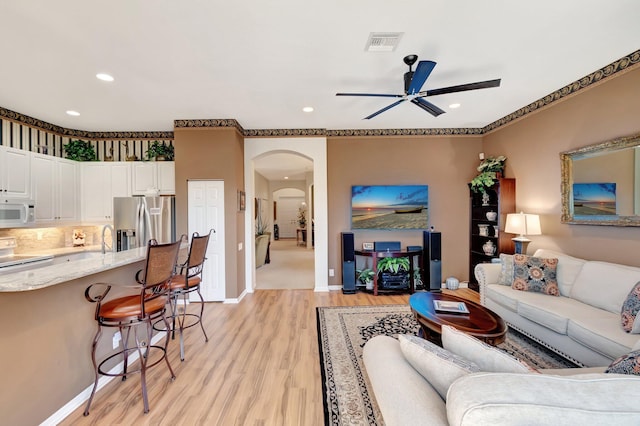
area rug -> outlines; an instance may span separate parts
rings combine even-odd
[[[317,320],[325,415],[325,425],[384,425],[383,420],[370,388],[370,384],[362,360],[362,347],[370,338],[381,334],[395,337],[399,334],[418,334],[419,327],[407,305],[383,305],[379,306],[326,307],[317,307]],[[514,330],[509,329],[506,341],[498,347],[537,368],[558,368],[575,367],[575,365]]]

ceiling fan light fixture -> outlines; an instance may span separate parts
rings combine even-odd
[[[402,32],[371,32],[365,46],[365,51],[370,52],[394,52],[398,44],[404,33]]]

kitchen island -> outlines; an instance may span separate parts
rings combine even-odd
[[[130,286],[136,285],[135,273],[144,267],[146,248],[114,253],[93,252],[88,258],[67,261],[54,265],[37,267],[17,272],[0,273],[0,321],[3,325],[3,332],[0,338],[0,364],[3,368],[3,385],[0,389],[0,411],[3,415],[2,424],[26,424],[57,423],[80,404],[88,393],[94,379],[90,353],[92,340],[97,330],[95,315],[95,304],[88,302],[84,296],[85,289],[93,283],[109,283],[114,285],[108,297],[113,297],[133,291]],[[111,339],[104,335],[98,354],[111,352]]]

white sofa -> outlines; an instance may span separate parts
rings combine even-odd
[[[548,374],[495,372],[477,372],[454,379],[446,394],[446,401],[424,373],[420,373],[406,357],[400,342],[394,338],[381,335],[368,340],[363,349],[363,360],[373,393],[387,426],[420,426],[459,425],[463,426],[538,425],[618,425],[640,425],[640,406],[636,403],[640,397],[640,377],[631,375],[603,374],[605,367],[539,371]],[[434,374],[439,375],[442,369],[436,368]]]
[[[621,325],[621,309],[624,301],[634,285],[640,281],[640,269],[608,262],[588,261],[545,249],[539,249],[532,256],[546,258],[558,258],[557,277],[560,296],[553,296],[534,292],[520,291],[499,283],[501,264],[497,263],[478,264],[475,269],[475,275],[479,283],[481,304],[496,312],[511,326],[563,356],[583,366],[607,366],[616,358],[629,352],[640,341],[640,335],[625,332]]]

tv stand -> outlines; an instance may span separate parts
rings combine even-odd
[[[414,271],[414,257],[418,255],[420,269],[422,269],[422,249],[412,249],[403,251],[399,250],[395,251],[389,250],[380,251],[370,250],[355,250],[354,252],[356,256],[370,257],[373,258],[373,262],[372,269],[374,273],[373,280],[373,293],[376,297],[379,291],[378,284],[378,272],[377,267],[378,259],[389,257],[397,258],[400,257],[405,257],[409,258],[410,269],[409,274],[409,281],[410,285],[409,290],[411,294],[415,292]]]

